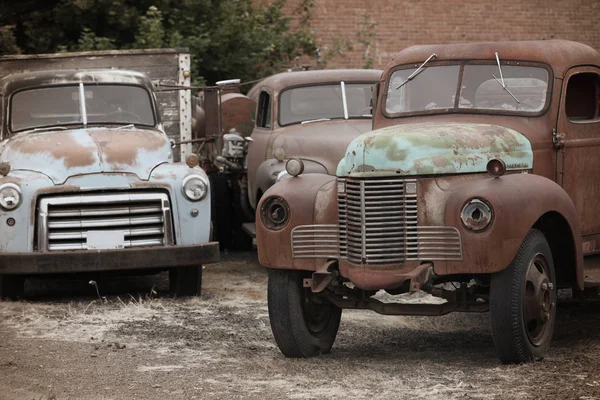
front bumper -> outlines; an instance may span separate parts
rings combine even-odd
[[[28,275],[66,273],[139,270],[144,269],[165,269],[174,267],[189,266],[219,262],[219,246],[218,241],[194,245],[155,247],[141,247],[124,249],[106,250],[63,251],[28,253],[0,253],[0,275]]]

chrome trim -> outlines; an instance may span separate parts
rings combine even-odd
[[[187,176],[183,179],[181,189],[182,187],[182,192],[184,196],[188,201],[197,202],[202,200],[206,197],[209,192],[209,185],[207,181],[203,176],[196,174],[192,174]],[[198,199],[193,199],[189,198],[186,192],[186,184],[193,179],[199,179],[203,184],[205,188],[204,194]]]
[[[339,250],[340,246],[339,229],[338,225],[324,225],[301,225],[293,228],[291,232],[292,254],[292,259],[305,258],[339,258]]]
[[[41,198],[38,203],[37,238],[38,251],[72,250],[87,250],[86,242],[75,242],[87,240],[88,229],[108,227],[121,227],[125,237],[124,247],[171,245],[175,243],[171,206],[168,195],[164,193],[130,193],[68,194]],[[53,206],[60,206],[62,209],[52,209]]]

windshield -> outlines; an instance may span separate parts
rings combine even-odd
[[[386,114],[397,114],[434,110],[454,111],[458,109],[469,110],[487,110],[491,111],[537,113],[544,109],[548,87],[548,71],[540,67],[502,65],[502,72],[505,88],[500,80],[498,64],[428,66],[412,80],[397,89],[417,68],[394,71],[388,89],[386,104]]]
[[[279,126],[316,120],[327,119],[344,118],[344,108],[341,84],[337,84],[301,87],[286,90],[280,94],[279,107]],[[371,118],[371,110],[370,103],[372,96],[370,83],[345,83],[346,100],[349,118]]]
[[[30,129],[76,125],[133,124],[147,126],[156,126],[150,95],[143,87],[123,85],[73,85],[38,88],[26,90],[15,93],[12,97],[11,104],[10,127],[12,132],[16,132]]]

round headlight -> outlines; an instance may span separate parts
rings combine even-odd
[[[461,212],[461,220],[465,227],[476,232],[482,231],[488,227],[492,223],[494,215],[492,207],[482,199],[474,198],[467,202],[464,206]]]
[[[275,196],[269,198],[262,204],[260,212],[262,222],[268,229],[275,230],[280,230],[286,225],[289,220],[290,213],[288,204],[283,198]]]
[[[286,170],[289,175],[295,177],[301,175],[304,170],[304,165],[302,161],[298,159],[292,158],[287,161],[286,166]]]
[[[7,183],[0,186],[0,206],[5,210],[13,210],[17,208],[20,204],[22,199],[20,187],[13,183]]]
[[[182,189],[184,194],[186,198],[192,201],[197,201],[201,200],[205,197],[208,192],[208,184],[203,176],[197,175],[188,175],[183,181]]]

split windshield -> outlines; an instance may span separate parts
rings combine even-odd
[[[501,75],[497,64],[460,64],[439,66],[429,65],[410,81],[406,82],[407,78],[418,69],[415,68],[396,70],[392,75],[388,89],[385,107],[387,114],[394,115],[415,112],[426,112],[434,110],[447,111],[462,110],[466,112],[470,110],[479,110],[498,111],[504,113],[528,113],[535,114],[543,110],[546,102],[549,76],[547,70],[541,67],[508,65],[501,65]],[[499,79],[502,74],[503,80]]]
[[[11,104],[10,127],[12,132],[40,128],[63,127],[73,125],[109,125],[114,124],[123,125],[132,124],[146,126],[156,126],[150,95],[146,89],[137,86],[123,85],[82,85],[59,86],[30,89],[17,92],[12,97]]]
[[[336,84],[298,87],[286,90],[280,94],[279,107],[279,125],[283,126],[291,124],[320,120],[338,119],[345,118],[342,88],[341,82]],[[348,118],[371,118],[370,102],[372,97],[371,83],[344,83],[347,106]]]

